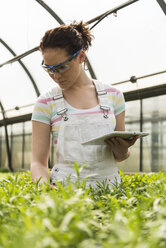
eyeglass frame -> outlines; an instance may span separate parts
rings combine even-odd
[[[61,70],[59,69],[55,69],[55,67],[58,67],[68,62],[72,61],[72,59],[78,55],[82,49],[79,50],[70,57],[63,62],[55,65],[50,65],[52,66],[46,65],[44,64],[44,60],[42,60],[42,65],[41,63],[42,68],[50,74],[54,74],[55,72],[59,73],[63,73],[59,71]],[[46,70],[48,69],[52,70],[49,72]],[[50,73],[51,72],[53,73]]]

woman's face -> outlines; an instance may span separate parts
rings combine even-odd
[[[59,64],[63,63],[64,64],[54,67],[55,68],[56,68],[55,72],[52,74],[49,73],[50,77],[64,90],[71,88],[72,86],[78,82],[80,75],[82,71],[82,67],[81,65],[82,63],[85,59],[85,55],[84,51],[81,50],[75,57],[73,57],[71,61],[66,61],[68,62],[62,63],[65,61],[72,56],[68,54],[65,49],[57,48],[48,48],[50,49],[46,49],[43,53],[44,64],[50,66]]]

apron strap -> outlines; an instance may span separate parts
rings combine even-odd
[[[102,109],[103,110],[104,118],[108,118],[108,112],[110,109],[110,107],[108,103],[107,94],[107,90],[106,92],[104,84],[96,80],[93,80],[94,84],[95,84],[98,97],[99,101],[100,109]]]
[[[61,115],[61,116],[65,122],[66,120],[67,122],[68,118],[66,112],[69,110],[67,109],[65,104],[63,95],[62,91],[60,87],[57,87],[52,89],[53,99],[55,100],[57,111],[57,115]]]
[[[66,121],[68,120],[67,114],[66,114],[68,110],[65,103],[62,91],[60,87],[56,87],[52,89],[53,99],[55,100],[57,111],[57,115],[61,115],[61,116],[65,122]],[[104,110],[103,111],[103,114],[104,118],[108,118],[108,112],[110,109],[110,107],[108,103],[107,94],[107,90],[106,92],[104,84],[96,80],[93,80],[94,84],[95,84],[98,97],[99,101],[100,109]]]

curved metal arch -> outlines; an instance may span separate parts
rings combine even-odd
[[[34,0],[37,2],[48,12],[49,12],[49,14],[53,16],[54,20],[55,18],[56,20],[59,24],[65,24],[61,18],[43,1],[41,0]],[[92,78],[97,79],[94,71],[87,56],[86,55],[86,60],[87,64],[90,74],[92,77]]]
[[[165,14],[166,16],[166,4],[164,0],[157,0],[158,3]]]
[[[40,94],[40,92],[31,74],[27,68],[24,64],[23,62],[18,60],[19,63],[24,70],[28,76],[30,80],[31,81],[37,96],[41,95]],[[10,50],[10,53],[14,56],[16,56],[15,52],[13,51],[5,41],[0,38],[0,42],[6,47],[9,52]]]
[[[5,112],[3,105],[0,100],[0,108],[2,112],[4,123],[5,132],[6,148],[8,160],[8,165],[10,170],[13,172],[12,162],[11,157],[11,150],[9,144],[9,137],[7,128],[7,124]],[[18,61],[28,76],[30,80],[31,81],[37,95],[38,97],[40,94],[39,90],[32,76],[29,71],[26,67],[22,61]],[[5,41],[0,38],[0,42],[6,47],[4,48],[7,48],[13,56],[16,56],[15,52],[7,45]]]
[[[99,23],[104,18],[109,15],[113,13],[116,13],[118,9],[119,10],[125,7],[138,1],[140,0],[128,0],[128,1],[122,4],[117,7],[110,10],[94,18],[89,21],[86,22],[86,25],[90,24],[98,20],[98,22],[94,25],[91,27],[91,29]],[[5,66],[3,65],[9,64],[15,62],[28,55],[38,50],[40,48],[38,47],[34,47],[34,48],[23,53],[19,55],[14,57],[14,58],[7,61],[1,64],[0,63],[0,67]],[[42,4],[46,6],[47,6],[48,10],[49,8],[44,2],[40,0],[35,0],[39,2],[41,2],[41,6]],[[52,12],[57,16],[53,11],[50,12]]]
[[[40,0],[34,0],[37,2],[45,9],[47,10],[45,11],[48,11],[50,15],[52,15],[55,20],[56,18],[56,21],[60,24],[65,24],[61,18],[47,5],[44,1]]]
[[[11,152],[9,144],[9,138],[8,134],[7,125],[6,119],[5,112],[4,108],[0,100],[0,108],[2,112],[4,123],[5,132],[6,148],[8,160],[8,164],[9,168],[11,171],[12,173],[13,171],[11,159]]]

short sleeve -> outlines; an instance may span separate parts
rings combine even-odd
[[[124,110],[125,112],[125,101],[123,93],[119,91],[117,91],[117,95],[116,96],[114,110],[114,114],[117,115],[123,112]]]
[[[40,96],[37,100],[34,106],[33,113],[32,111],[32,116],[31,120],[36,121],[43,122],[41,123],[49,124],[50,126],[51,120],[51,113],[50,108],[48,103],[47,98],[43,97],[45,96]]]

